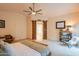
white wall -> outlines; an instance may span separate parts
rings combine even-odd
[[[22,39],[26,38],[27,34],[27,31],[26,33],[27,29],[27,27],[26,29],[27,25],[26,21],[27,23],[26,19],[27,21],[26,16],[23,15],[18,13],[12,12],[2,12],[1,10],[0,15],[0,19],[6,20],[5,21],[5,28],[0,28],[0,36],[3,36],[7,34],[11,34],[14,38],[15,36],[15,39]]]
[[[32,20],[31,16],[28,16],[27,19],[28,19],[27,22],[27,38],[32,39]]]
[[[59,21],[65,20],[66,21],[66,25],[70,25],[73,26],[77,24],[79,24],[79,13],[70,13],[72,14],[62,15],[61,15],[57,17],[53,18],[49,18],[48,21],[48,29],[47,27],[48,31],[48,39],[55,40],[59,40],[59,29],[56,29],[56,22]],[[75,31],[76,31],[75,27],[74,30]],[[77,29],[78,31],[79,29],[79,28]],[[73,32],[73,31],[72,30],[72,32]]]

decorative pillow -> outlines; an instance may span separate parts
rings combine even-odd
[[[4,40],[0,40],[0,44],[2,51],[3,49],[6,54],[7,52],[7,55],[11,55],[12,51],[12,47],[11,44],[8,43],[3,41]]]
[[[79,37],[76,37],[76,41],[79,41]]]
[[[76,40],[72,39],[74,40],[70,40],[69,43],[70,44],[73,46],[77,44]]]
[[[79,41],[79,37],[76,36],[72,37],[72,39],[68,42],[72,45],[77,45],[77,44]]]
[[[7,52],[9,56],[10,54],[11,56],[12,48],[11,44],[10,44],[6,42],[5,43],[4,47],[6,54]]]
[[[79,49],[79,42],[78,40],[76,47],[78,47]]]
[[[2,40],[0,40],[0,44],[1,48],[5,45],[5,42]]]

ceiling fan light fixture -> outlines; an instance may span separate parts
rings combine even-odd
[[[33,2],[33,7],[29,7],[30,11],[24,10],[24,12],[30,13],[27,15],[35,15],[36,17],[37,14],[42,15],[42,13],[39,13],[43,10],[41,9],[35,10],[35,4]]]
[[[31,13],[34,15],[37,13],[33,12]]]

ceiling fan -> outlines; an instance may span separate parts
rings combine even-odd
[[[29,7],[30,11],[25,10],[23,11],[29,13],[29,15],[34,15],[38,14],[42,15],[42,13],[40,13],[42,10],[43,9],[35,10],[35,3],[33,3],[33,7]]]

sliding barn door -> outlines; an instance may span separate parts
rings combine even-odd
[[[43,21],[43,39],[47,39],[47,21]]]
[[[36,21],[32,21],[32,39],[35,40],[36,38]]]

